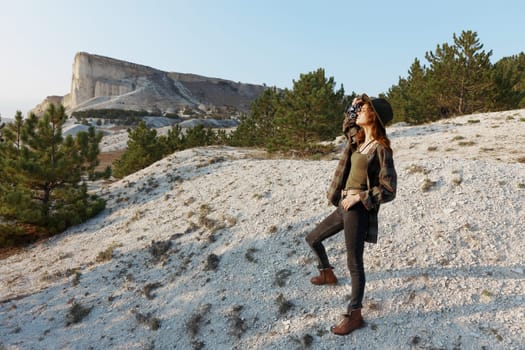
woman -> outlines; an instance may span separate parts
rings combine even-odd
[[[377,243],[377,215],[380,204],[395,199],[397,179],[389,140],[386,134],[385,126],[393,117],[391,106],[384,98],[370,98],[364,94],[354,100],[350,112],[357,112],[357,118],[345,118],[343,129],[348,141],[335,173],[327,195],[329,200],[338,208],[326,218],[307,236],[306,240],[318,257],[320,275],[312,278],[310,282],[316,285],[337,284],[337,278],[334,274],[322,242],[344,229],[347,254],[347,263],[351,276],[352,292],[347,314],[343,314],[343,319],[338,325],[331,328],[334,334],[345,335],[364,325],[361,311],[365,285],[365,276],[363,262],[364,241]]]

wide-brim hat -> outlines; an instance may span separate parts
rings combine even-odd
[[[381,123],[384,128],[393,118],[393,112],[392,108],[390,104],[386,99],[382,98],[378,98],[370,97],[363,93],[359,98],[364,102],[369,102]]]

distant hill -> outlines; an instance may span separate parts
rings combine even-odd
[[[172,72],[167,72],[146,66],[102,56],[79,52],[75,56],[72,68],[71,91],[64,96],[49,96],[32,111],[40,115],[50,103],[62,103],[68,112],[92,109],[117,109],[143,111],[160,114],[171,113],[180,113],[184,111],[213,111],[217,114],[225,115],[248,111],[251,103],[264,91],[265,87],[261,85],[248,84],[217,78],[213,78],[191,74]]]

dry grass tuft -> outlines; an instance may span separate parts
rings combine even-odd
[[[100,252],[99,253],[96,258],[96,262],[99,263],[109,261],[113,258],[113,255],[115,248],[124,246],[120,243],[118,244],[114,243],[105,250]]]

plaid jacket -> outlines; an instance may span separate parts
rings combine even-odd
[[[388,202],[395,198],[397,185],[397,175],[395,170],[392,152],[381,145],[377,144],[368,159],[368,190],[360,193],[361,202],[369,212],[369,225],[365,240],[371,243],[377,243],[378,227],[378,222],[377,218],[380,204]],[[351,155],[356,146],[349,140],[344,150],[335,172],[327,193],[327,197],[334,206],[338,206],[341,198],[341,192],[346,182],[351,166]]]

